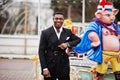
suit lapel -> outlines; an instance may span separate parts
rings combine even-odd
[[[69,37],[70,39],[70,37],[67,33],[65,29],[63,27],[63,31],[61,32],[60,39],[58,39],[58,38],[53,27],[51,27],[49,35],[50,35],[50,39],[52,42],[53,43],[57,42],[58,44],[68,41],[67,38]]]
[[[67,34],[64,28],[63,29],[63,30],[60,36],[60,42],[65,42],[68,35]]]
[[[58,41],[58,38],[53,27],[50,28],[50,33],[49,34],[51,38],[49,38],[53,40],[51,41],[54,42]]]

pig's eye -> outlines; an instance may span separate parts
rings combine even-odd
[[[106,16],[110,17],[110,14],[106,14]]]

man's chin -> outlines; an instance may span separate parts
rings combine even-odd
[[[56,25],[57,28],[60,28],[62,26],[60,25]]]

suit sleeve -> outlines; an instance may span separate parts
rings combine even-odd
[[[77,45],[81,40],[81,39],[70,31],[69,30],[70,36],[70,41],[68,42],[71,48],[72,47],[73,47]]]
[[[45,68],[47,68],[45,59],[45,55],[46,45],[46,38],[45,33],[46,32],[42,31],[40,39],[39,48],[39,57],[42,70]]]

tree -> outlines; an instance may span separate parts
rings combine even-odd
[[[62,11],[65,15],[65,18],[70,18],[74,21],[83,21],[81,20],[82,18],[81,19],[82,11],[82,5],[81,0],[51,0],[51,4],[52,2],[51,7],[54,11],[54,12],[58,11]]]
[[[70,15],[70,16],[72,20],[72,21],[77,22],[82,22],[82,0],[51,0],[51,8],[55,11],[53,12],[59,11],[63,11],[65,14],[65,18],[68,18],[69,13]],[[85,22],[90,22],[93,17],[94,19],[94,14],[97,9],[97,7],[99,0],[85,0]],[[120,0],[106,0],[112,2],[114,4],[115,8],[118,8],[120,10]],[[119,22],[120,20],[120,12],[116,15],[118,16],[116,18]],[[69,6],[71,10],[69,11],[68,12],[69,8]]]
[[[116,16],[116,20],[119,21],[120,21],[120,0],[114,0],[113,3],[115,8],[119,9],[119,12]]]
[[[9,14],[7,10],[4,10],[5,6],[11,2],[13,0],[1,0],[0,3],[0,33],[6,21],[9,16]]]

